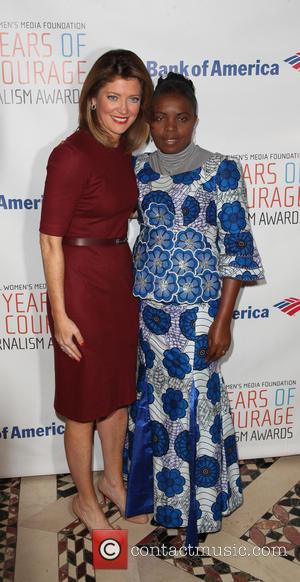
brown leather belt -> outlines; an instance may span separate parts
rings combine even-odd
[[[61,244],[67,245],[82,246],[109,246],[122,244],[127,242],[127,236],[120,238],[103,239],[97,238],[74,237],[64,236]]]

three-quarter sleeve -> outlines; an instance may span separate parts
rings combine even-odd
[[[85,154],[77,148],[67,142],[63,142],[53,150],[49,158],[47,168],[47,175],[45,185],[40,224],[40,232],[55,236],[64,236],[70,226],[74,212],[87,181],[87,162]]]
[[[264,278],[264,274],[261,259],[252,234],[247,206],[246,188],[242,172],[242,165],[234,160],[226,158],[222,160],[218,168],[216,176],[217,194],[217,210],[218,244],[220,253],[219,260],[219,268],[220,276],[233,278],[246,281],[255,280]]]

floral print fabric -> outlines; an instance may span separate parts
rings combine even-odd
[[[247,281],[263,278],[261,260],[254,242],[250,227],[246,202],[245,186],[240,165],[236,162],[218,154],[211,155],[202,168],[172,176],[162,176],[152,170],[148,160],[148,153],[137,158],[136,169],[139,191],[139,219],[141,226],[141,232],[134,249],[136,271],[134,290],[136,296],[153,300],[183,304],[195,304],[219,299],[221,289],[221,279],[225,276]]]
[[[215,362],[207,366],[205,358],[208,346],[207,335],[213,318],[208,312],[210,308],[208,302],[195,307],[161,303],[144,300],[141,304],[141,322],[139,355],[138,400],[130,407],[129,422],[129,460],[132,461],[132,446],[134,441],[136,416],[141,398],[146,394],[151,421],[152,437],[154,493],[154,519],[166,527],[187,527],[189,519],[191,488],[195,491],[197,532],[213,532],[220,529],[222,517],[229,514],[243,502],[234,431],[231,418],[227,393],[220,373],[219,362]],[[191,420],[189,407],[191,386],[194,382],[197,394],[196,423],[193,429],[196,435],[195,473],[191,477],[190,464]],[[134,482],[127,493],[134,499],[135,488]]]
[[[210,326],[216,316],[221,292],[222,276],[245,280],[263,278],[261,261],[251,233],[247,211],[245,190],[240,164],[219,154],[213,154],[201,168],[171,176],[160,175],[151,168],[147,153],[137,158],[135,169],[139,188],[139,204],[138,211],[141,231],[134,248],[135,272],[134,294],[141,298],[138,388],[138,398],[130,408],[128,439],[128,461],[141,477],[141,489],[145,488],[148,476],[144,474],[143,455],[152,448],[150,462],[154,486],[154,517],[158,523],[167,527],[187,527],[189,532],[195,527],[198,533],[220,530],[222,517],[229,514],[243,503],[235,437],[227,394],[221,374],[219,361],[207,365],[208,335]],[[152,441],[135,448],[142,417],[145,402]],[[128,479],[128,498],[134,509],[139,510],[137,484],[134,479]]]

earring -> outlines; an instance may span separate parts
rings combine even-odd
[[[91,110],[94,110],[92,111],[96,110],[96,104],[92,104],[91,106]]]

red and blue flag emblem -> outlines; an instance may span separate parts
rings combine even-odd
[[[290,316],[291,316],[295,315],[299,310],[300,312],[300,299],[298,298],[291,297],[285,299],[274,305],[274,307],[278,308],[283,312]]]
[[[298,52],[284,60],[284,62],[286,62],[290,64],[294,69],[299,70],[300,70],[300,52]]]

